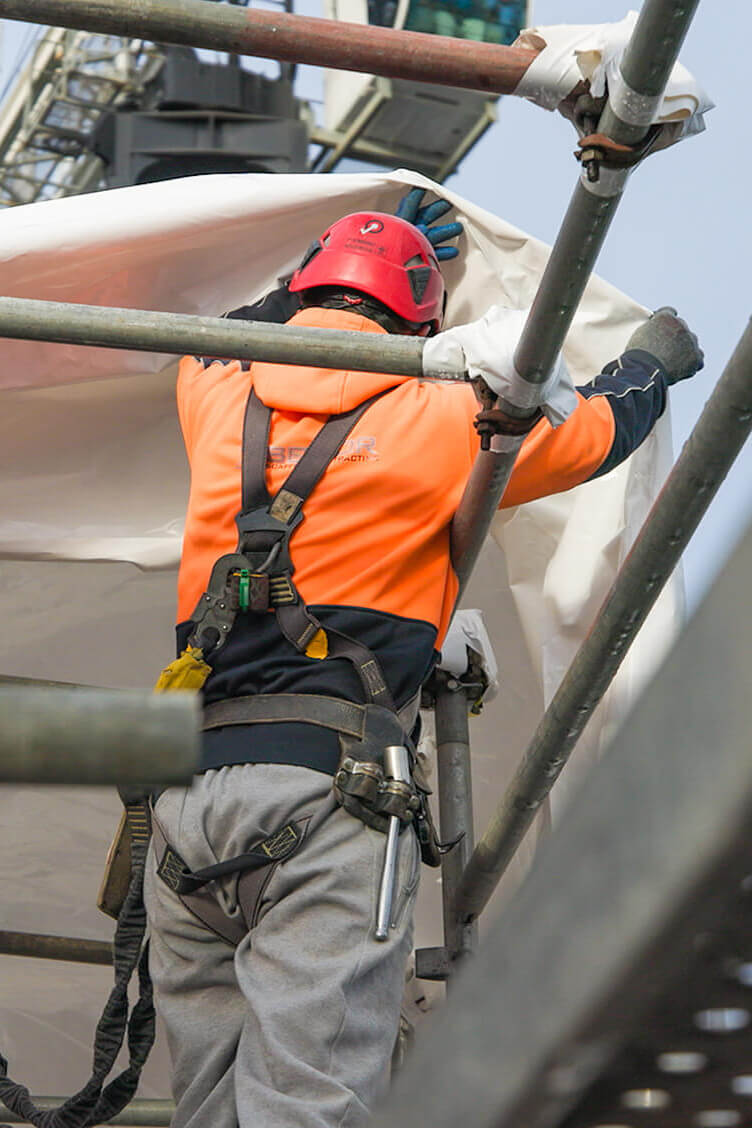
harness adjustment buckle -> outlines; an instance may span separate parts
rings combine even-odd
[[[277,606],[296,602],[296,594],[291,582],[290,576],[285,573],[274,575],[269,577],[269,598],[271,605]]]

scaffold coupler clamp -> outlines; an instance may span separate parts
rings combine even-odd
[[[480,449],[486,451],[491,450],[491,441],[494,435],[524,436],[535,426],[542,416],[542,410],[538,407],[530,414],[519,416],[512,415],[508,409],[503,411],[499,399],[482,378],[476,377],[472,382],[477,396],[483,408],[475,417],[474,426],[480,438]]]
[[[626,145],[618,143],[603,133],[589,133],[579,139],[578,149],[574,151],[575,158],[582,164],[589,182],[598,183],[601,167],[614,170],[628,170],[640,163],[650,152],[655,145],[661,130],[661,124],[654,124],[648,130],[644,139],[636,145]]]

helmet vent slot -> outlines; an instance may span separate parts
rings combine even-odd
[[[317,240],[310,245],[304,256],[298,269],[300,270],[304,269],[321,250],[323,245]]]
[[[431,274],[431,269],[427,266],[410,268],[407,272],[413,296],[416,303],[420,303],[425,293]]]

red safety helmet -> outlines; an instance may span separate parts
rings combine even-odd
[[[375,212],[362,212],[348,215],[334,223],[309,249],[289,285],[290,291],[295,292],[321,286],[337,286],[352,287],[376,299],[399,316],[412,323],[431,323],[435,332],[440,328],[444,304],[444,285],[435,251],[428,238],[409,222],[393,215]]]

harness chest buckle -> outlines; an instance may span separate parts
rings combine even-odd
[[[240,612],[267,612],[270,608],[270,578],[268,574],[261,572],[254,572],[246,567],[230,573],[230,584],[233,603]]]

